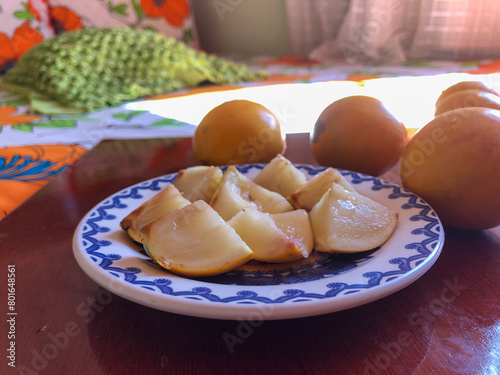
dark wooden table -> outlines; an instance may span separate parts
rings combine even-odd
[[[190,139],[166,139],[162,140],[104,141],[56,178],[22,206],[0,222],[0,246],[4,288],[0,288],[3,314],[1,329],[2,354],[0,373],[11,374],[342,374],[498,374],[500,359],[500,300],[499,296],[500,238],[494,231],[471,232],[445,228],[446,239],[442,255],[426,274],[408,287],[390,296],[357,308],[320,316],[279,321],[253,322],[214,320],[184,316],[155,310],[129,301],[108,292],[91,280],[77,265],[72,252],[72,238],[75,228],[85,213],[109,195],[132,184],[195,164],[190,147]],[[287,157],[295,162],[314,164],[306,134],[289,136]],[[9,274],[15,275],[15,292],[8,294]],[[227,337],[239,338],[233,345],[227,345]],[[16,314],[9,315],[9,300]]]

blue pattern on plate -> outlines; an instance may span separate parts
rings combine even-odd
[[[411,216],[410,220],[427,222],[424,226],[414,230],[411,234],[420,235],[416,241],[406,245],[405,249],[414,250],[408,258],[401,257],[392,259],[388,263],[395,265],[394,269],[384,272],[367,272],[362,275],[366,279],[363,283],[351,284],[336,282],[327,284],[328,291],[324,293],[313,293],[298,289],[285,289],[282,295],[272,298],[260,295],[256,291],[242,290],[229,297],[220,297],[214,294],[211,289],[205,286],[194,287],[190,290],[174,290],[170,278],[162,278],[149,281],[140,279],[141,269],[134,267],[121,268],[113,264],[122,257],[115,254],[105,254],[102,249],[112,244],[110,241],[95,239],[96,234],[111,231],[106,225],[106,220],[115,220],[115,216],[107,212],[113,209],[124,209],[128,206],[121,201],[129,199],[141,199],[141,190],[161,190],[160,186],[174,181],[176,173],[148,181],[121,192],[96,207],[84,225],[82,236],[85,251],[100,267],[116,277],[122,277],[125,281],[149,290],[159,291],[164,294],[192,299],[224,303],[254,304],[258,303],[273,304],[282,303],[290,301],[299,302],[322,299],[359,292],[393,280],[415,268],[429,256],[439,241],[440,233],[440,226],[438,218],[428,205],[413,194],[395,185],[390,184],[373,177],[358,173],[340,170],[343,175],[350,176],[351,184],[372,183],[371,189],[376,191],[385,189],[389,190],[389,199],[405,199],[402,209],[416,209],[418,214]],[[351,256],[328,254],[311,264],[279,271],[233,271],[226,274],[200,280],[204,285],[208,282],[222,284],[253,285],[272,285],[301,283],[331,276],[357,267],[373,257],[373,251]],[[310,175],[315,175],[323,171],[325,167],[297,165],[299,169]],[[243,173],[247,173],[253,168],[262,169],[264,164],[252,164],[236,167]]]

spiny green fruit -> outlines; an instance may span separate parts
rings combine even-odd
[[[33,97],[39,101],[54,102],[61,106],[85,112],[108,106],[116,105],[124,101],[165,93],[180,89],[193,87],[207,81],[216,84],[227,84],[257,79],[260,75],[249,71],[246,66],[190,48],[178,41],[153,31],[128,28],[115,28],[109,29],[91,28],[73,32],[68,32],[41,42],[28,51],[3,78],[4,88],[32,89]]]

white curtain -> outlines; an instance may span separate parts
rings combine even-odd
[[[286,0],[288,22],[292,53],[321,61],[332,60],[342,60],[351,63],[372,63],[381,62],[398,63],[414,59],[437,59],[462,60],[500,58],[500,0]]]

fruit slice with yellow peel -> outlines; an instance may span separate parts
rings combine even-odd
[[[172,212],[145,226],[141,231],[144,247],[149,255],[162,267],[176,274],[188,276],[211,276],[229,271],[245,263],[253,258],[253,252],[230,226],[204,201],[200,200]]]
[[[268,214],[260,211],[254,208],[248,208],[235,215],[228,223],[241,237],[254,253],[254,260],[275,263],[283,263],[306,258],[312,250],[313,246],[313,238],[307,213],[303,210],[277,214]]]
[[[169,183],[162,191],[145,202],[125,217],[120,223],[121,228],[127,231],[128,235],[135,241],[141,243],[142,241],[139,232],[141,228],[162,216],[190,204],[191,202],[184,198],[175,186]]]
[[[288,197],[288,201],[296,208],[301,208],[310,211],[326,192],[334,183],[340,185],[349,191],[355,192],[355,190],[349,182],[334,168],[328,168],[315,176],[310,180],[295,191]]]
[[[296,167],[287,159],[280,154],[271,160],[259,173],[253,180],[257,184],[267,189],[278,193],[285,197],[287,197],[296,190],[307,182],[306,177],[303,172]]]
[[[187,199],[191,202],[194,202],[200,199],[208,203],[209,203],[221,179],[223,174],[220,168],[213,166],[194,166],[196,167],[191,167],[181,170],[174,181],[174,184],[183,195]]]
[[[342,186],[334,184],[324,195],[309,213],[314,236],[316,250],[326,252],[339,252],[350,253],[366,251],[376,248],[388,240],[397,226],[398,214],[384,206],[368,198],[357,193],[345,190]]]
[[[242,174],[233,166],[229,166],[225,172],[219,185],[211,200],[210,204],[219,214],[223,219],[227,221],[240,211],[246,208],[253,207],[261,211],[269,213],[280,213],[294,210],[292,206],[284,197],[279,194],[266,189],[258,185],[247,177]]]

